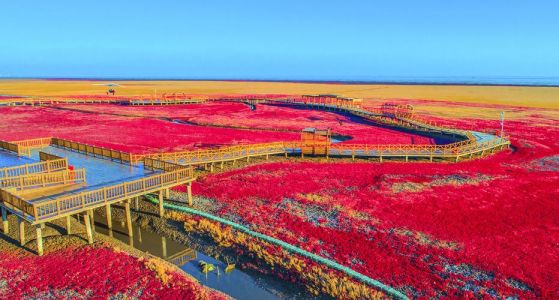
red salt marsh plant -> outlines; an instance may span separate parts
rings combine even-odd
[[[205,177],[195,182],[193,191],[206,199],[199,208],[209,211],[334,260],[416,297],[497,297],[518,296],[522,298],[558,297],[559,267],[557,269],[559,236],[556,231],[559,226],[559,176],[556,163],[559,159],[558,126],[549,126],[550,119],[515,120],[507,122],[507,131],[512,137],[512,149],[483,159],[454,164],[402,163],[328,163],[272,163]],[[449,125],[460,127],[474,124],[480,130],[489,130],[496,127],[496,121],[471,120],[447,121]]]
[[[428,137],[375,126],[371,123],[364,123],[358,119],[331,112],[280,106],[266,105],[257,105],[256,110],[252,110],[248,105],[240,103],[222,102],[210,102],[209,103],[169,106],[133,106],[101,105],[64,105],[63,108],[107,113],[151,117],[162,117],[175,119],[197,124],[210,126],[268,130],[273,131],[288,131],[299,132],[306,127],[330,128],[334,133],[352,137],[348,142],[353,143],[382,144],[433,144],[434,140]]]
[[[226,296],[202,286],[194,279],[184,274],[178,273],[173,269],[151,259],[137,258],[110,248],[100,247],[96,248],[88,247],[81,248],[70,248],[40,257],[32,255],[22,257],[3,252],[0,253],[0,298],[7,299],[36,298],[59,298],[72,299],[76,298],[105,299],[112,297],[121,298],[195,299],[227,299]]]
[[[215,128],[173,123],[165,120],[83,113],[42,107],[0,107],[0,140],[6,140],[10,141],[52,136],[128,152],[139,153],[163,151],[174,151],[215,147],[226,145],[296,140],[300,138],[298,133],[282,132],[252,131],[224,128]]]

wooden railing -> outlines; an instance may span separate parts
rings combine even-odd
[[[5,150],[8,151],[17,153],[19,155],[20,150],[19,149],[19,145],[16,144],[11,142],[5,141],[0,141],[0,148]]]
[[[181,104],[198,103],[202,103],[207,101],[204,99],[190,98],[176,99],[168,99],[160,98],[156,99],[150,98],[133,97],[133,98],[122,102],[123,104],[132,105],[166,105]]]
[[[367,109],[352,105],[339,105],[324,103],[318,103],[287,98],[285,99],[264,99],[258,100],[264,103],[275,103],[316,107],[341,110],[382,124],[406,129],[423,131],[434,134],[445,134],[463,140],[445,145],[375,145],[339,143],[325,146],[335,155],[350,155],[354,156],[356,152],[366,153],[370,156],[377,156],[381,154],[387,156],[439,155],[443,156],[462,155],[486,147],[486,143],[481,145],[469,131],[455,129],[424,122],[419,119],[385,115],[381,110]],[[47,138],[28,141],[22,141],[13,143],[5,142],[0,142],[1,147],[20,153],[27,151],[32,147],[39,147],[45,145],[48,141],[56,146],[74,150],[89,155],[106,158],[124,163],[134,164],[149,158],[157,160],[185,164],[197,164],[233,160],[252,156],[288,153],[306,147],[318,147],[319,145],[305,145],[300,142],[282,142],[258,144],[250,144],[231,146],[214,149],[160,153],[135,154],[99,147],[77,142],[55,138]],[[508,140],[495,139],[492,144],[509,144]]]
[[[22,211],[24,216],[28,216],[33,217],[34,215],[34,209],[33,205],[25,200],[21,197],[15,195],[15,189],[11,188],[5,189],[0,189],[0,201],[8,204]]]
[[[144,163],[153,164],[157,162],[168,161],[185,165],[189,165],[229,161],[254,156],[269,155],[287,153],[298,153],[306,148],[313,147],[325,149],[329,155],[337,156],[400,157],[425,157],[454,158],[510,144],[509,140],[496,137],[490,141],[479,142],[469,133],[464,133],[469,139],[453,143],[442,145],[413,145],[399,144],[393,145],[371,144],[354,144],[322,142],[305,142],[297,141],[239,145],[214,149],[138,155],[132,155],[134,160],[144,160]]]
[[[36,97],[16,98],[4,99],[0,100],[0,104],[6,105],[25,106],[64,104],[118,104],[141,105],[150,105],[173,104],[196,103],[207,101],[207,97],[181,98],[175,98],[177,99],[169,98],[165,99],[161,97],[155,98],[150,95],[145,95],[143,96],[101,96],[93,98],[71,97],[56,96],[48,97]]]
[[[483,142],[479,142],[468,140],[445,145],[380,145],[358,144],[333,144],[329,149],[330,155],[355,156],[371,156],[378,157],[382,156],[387,157],[393,156],[426,157],[458,157],[491,149],[510,144],[509,140],[496,137],[498,138]]]
[[[96,157],[101,157],[106,158],[124,163],[131,163],[131,153],[99,147],[73,141],[55,138],[52,138],[52,145],[76,151],[84,154]]]
[[[340,111],[344,111],[348,113],[368,119],[377,123],[415,130],[427,129],[427,131],[438,131],[449,134],[463,136],[465,131],[437,125],[431,122],[423,122],[423,120],[415,118],[407,118],[396,116],[389,116],[383,113],[381,110],[368,108],[363,108],[358,105],[339,105],[319,102],[315,102],[308,100],[306,101],[294,99],[275,99],[271,100],[268,100],[267,103],[275,103],[293,105],[315,107],[321,107],[327,109],[335,109]]]
[[[56,155],[40,151],[39,152],[39,157],[41,161],[47,161],[63,159],[63,157]]]
[[[186,166],[169,162],[151,158],[144,158],[144,167],[149,170],[153,170],[170,171],[174,171],[174,170],[186,168]]]
[[[51,97],[34,97],[16,98],[4,99],[0,100],[0,104],[15,105],[20,106],[49,105],[62,103],[79,104],[115,103],[120,103],[121,101],[125,101],[123,97],[117,97],[113,98],[109,96],[110,97],[98,98],[90,98],[68,97],[53,96]]]
[[[72,194],[49,200],[33,203],[34,215],[35,220],[43,220],[57,217],[71,212],[127,199],[174,186],[186,183],[194,180],[192,168],[183,168],[172,171],[153,175],[136,180],[79,193]]]
[[[133,160],[138,161],[147,157],[156,159],[169,161],[184,164],[205,163],[239,159],[249,156],[256,156],[270,154],[276,154],[285,153],[285,149],[284,142],[272,142],[274,143],[249,144],[230,146],[214,149],[161,153],[133,155]]]
[[[35,188],[41,188],[62,185],[85,183],[86,181],[85,169],[79,169],[77,170],[65,170],[46,173],[31,174],[18,176],[14,177],[0,178],[0,188],[14,188],[20,190]]]
[[[41,138],[11,142],[18,145],[18,155],[32,156],[31,155],[31,151],[35,149],[42,149],[47,147],[50,146],[51,140],[50,136],[49,138]]]
[[[25,175],[41,173],[46,173],[68,169],[68,162],[66,158],[58,158],[58,159],[39,162],[37,163],[27,164],[19,166],[4,168],[0,169],[0,179],[3,179]]]
[[[51,143],[51,137],[46,137],[48,138],[41,138],[25,140],[15,141],[13,143],[18,145],[21,147],[41,148],[48,147]]]

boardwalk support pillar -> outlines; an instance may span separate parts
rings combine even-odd
[[[25,243],[25,226],[23,218],[18,216],[18,222],[19,236],[20,246],[23,246]]]
[[[112,228],[112,220],[111,205],[112,204],[108,203],[105,208],[106,208],[106,216],[107,226],[110,231]]]
[[[94,213],[93,209],[89,209],[91,210],[88,210],[88,214],[90,217],[91,228],[92,232],[95,232],[95,222]]]
[[[131,219],[130,204],[130,200],[126,200],[125,203],[125,211],[127,227],[129,237],[132,237],[133,235],[132,224]],[[160,201],[162,202],[161,199]]]
[[[39,256],[42,256],[43,254],[43,249],[42,230],[42,225],[45,223],[41,223],[41,224],[36,225],[36,233],[37,251]]]
[[[188,205],[191,206],[193,205],[192,196],[192,184],[190,181],[187,185],[187,191]],[[161,201],[160,203],[162,203]]]
[[[67,235],[70,235],[71,233],[71,216],[66,216],[66,231]]]
[[[159,216],[162,217],[164,216],[163,197],[164,199],[163,194],[164,193],[163,190],[160,190],[159,193]]]
[[[84,221],[86,228],[87,239],[89,244],[92,244],[93,242],[93,235],[91,222],[90,218],[89,213],[85,213],[84,216]]]
[[[6,234],[10,233],[9,232],[9,225],[7,217],[7,212],[6,208],[2,207],[1,209],[2,217],[3,233]]]

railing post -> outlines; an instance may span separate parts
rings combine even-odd
[[[91,209],[87,211],[90,216],[90,221],[92,226],[91,227],[92,231],[95,232],[95,226],[94,215],[94,211],[95,210]]]
[[[66,216],[66,231],[67,235],[70,235],[71,233],[71,218],[70,216]]]
[[[84,222],[86,226],[86,231],[88,243],[91,244],[93,243],[93,236],[91,224],[91,221],[88,213],[86,212],[84,215]]]
[[[159,193],[159,215],[160,217],[164,217],[164,209],[163,205],[164,201],[163,196],[163,190],[160,190]]]
[[[107,203],[105,207],[106,211],[106,220],[108,229],[111,230],[112,228],[112,219],[111,204],[109,203]]]
[[[39,256],[42,256],[43,254],[43,249],[42,230],[42,225],[45,223],[41,223],[36,225],[36,233],[37,251]]]
[[[193,205],[192,196],[192,182],[189,182],[187,185],[187,194],[188,202],[189,206],[192,206]]]
[[[20,246],[23,246],[25,243],[25,226],[24,221],[22,217],[19,216],[17,217],[18,221],[18,229]]]
[[[126,220],[128,232],[129,237],[132,237],[133,235],[132,225],[130,207],[130,199],[127,199],[125,202],[125,208]]]
[[[8,234],[9,232],[9,224],[7,216],[7,211],[5,207],[1,207],[2,219],[3,228],[3,232],[4,234]]]

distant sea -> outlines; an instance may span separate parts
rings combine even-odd
[[[473,76],[469,77],[461,76],[439,76],[437,77],[380,77],[373,80],[366,80],[361,82],[374,83],[407,84],[439,84],[456,85],[454,84],[463,85],[509,85],[513,86],[517,85],[522,86],[559,86],[559,77],[477,77]],[[355,83],[360,81],[351,81]]]
[[[559,86],[559,76],[547,77],[503,77],[449,76],[416,77],[396,76],[363,77],[352,79],[286,79],[264,78],[260,79],[250,78],[189,78],[167,77],[83,77],[72,77],[68,78],[64,77],[0,77],[0,79],[35,79],[58,80],[92,80],[96,81],[119,80],[136,80],[140,81],[157,80],[201,81],[207,80],[212,81],[235,81],[290,82],[317,83],[356,84],[414,84],[421,85],[425,84],[450,85],[499,85],[522,86]]]

